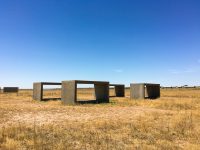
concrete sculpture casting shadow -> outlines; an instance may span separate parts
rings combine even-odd
[[[109,103],[109,82],[103,81],[93,81],[75,80],[71,80],[69,81],[62,81],[62,88],[61,97],[64,105],[65,104],[69,104],[86,103]],[[78,101],[77,98],[77,84],[92,84],[94,85],[95,95],[96,100],[86,101]]]
[[[160,97],[160,84],[143,83],[138,83],[140,84],[130,84],[130,99],[155,99]]]

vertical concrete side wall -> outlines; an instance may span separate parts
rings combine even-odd
[[[97,103],[109,103],[109,84],[94,84],[95,91],[95,95],[96,97]]]
[[[75,81],[63,81],[62,84],[61,96],[61,100],[62,100],[64,104],[74,104],[76,103],[77,95],[77,91],[76,93],[77,89],[77,85]]]
[[[160,97],[160,85],[146,85],[146,95],[147,93],[146,97],[150,98],[154,98],[152,99]]]
[[[130,99],[144,99],[145,97],[145,93],[144,84],[130,84]]]
[[[38,100],[41,101],[43,97],[43,88],[42,83],[33,83],[33,98],[34,100]]]
[[[116,97],[124,97],[125,95],[125,86],[123,85],[124,86],[121,85],[119,86],[115,86],[115,91]]]

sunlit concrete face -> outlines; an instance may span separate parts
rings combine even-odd
[[[155,99],[160,97],[160,84],[153,84],[145,83],[141,83],[139,84],[130,84],[130,99],[143,99],[147,98],[151,99]]]
[[[38,100],[41,101],[43,97],[43,87],[41,82],[37,82],[39,83],[33,83],[33,98],[34,100]]]
[[[71,81],[62,81],[62,87],[61,96],[61,100],[62,100],[64,104],[74,104],[79,103],[81,102],[77,101],[77,84],[93,84],[94,86],[96,100],[94,100],[96,104],[97,103],[109,103],[109,82],[99,81],[89,81],[77,80],[73,80]]]

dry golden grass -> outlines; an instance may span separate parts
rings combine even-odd
[[[56,101],[40,102],[32,100],[32,91],[20,91],[19,95],[13,94],[0,94],[0,149],[6,150],[19,149],[37,149],[41,150],[56,149],[131,149],[129,150],[136,149],[140,150],[147,149],[167,149],[200,149],[200,89],[163,89],[161,92],[161,98],[156,100],[131,100],[128,98],[129,94],[129,90],[126,90],[126,98],[111,98],[111,102],[108,104],[90,104],[71,106],[64,106],[61,101]],[[47,91],[44,93],[50,97],[59,97],[60,93],[59,91]],[[81,92],[80,92],[82,97],[89,97]],[[91,94],[91,90],[86,92]]]

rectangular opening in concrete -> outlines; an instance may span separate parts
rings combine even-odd
[[[78,102],[85,101],[95,101],[96,99],[95,93],[94,84],[77,84],[77,100]]]
[[[43,98],[44,100],[47,99],[45,100],[50,99],[61,99],[61,85],[43,85]]]
[[[109,82],[103,81],[95,81],[77,80],[71,80],[69,81],[62,81],[62,90],[61,95],[63,103],[65,104],[88,103],[108,103],[109,101]],[[78,90],[77,88],[78,86]]]
[[[59,85],[60,88],[61,84],[62,83],[50,82],[36,82],[34,83],[33,84],[33,99],[36,100],[42,101],[43,100],[54,100],[61,99],[61,89],[60,91],[60,95],[59,92],[56,91]],[[44,86],[46,87],[44,91]],[[58,94],[58,98],[57,96]],[[54,97],[55,96],[57,97]]]
[[[109,86],[109,96],[111,97],[115,97],[116,96],[115,87],[116,86]]]
[[[124,97],[125,95],[125,85],[121,84],[109,84],[109,96],[112,97]]]

